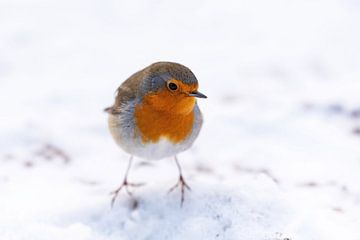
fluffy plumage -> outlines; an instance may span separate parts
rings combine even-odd
[[[160,159],[166,157],[173,156],[182,151],[184,151],[190,147],[198,135],[202,124],[202,116],[196,103],[196,99],[189,94],[196,92],[198,87],[198,83],[194,74],[187,68],[180,64],[168,62],[159,62],[153,64],[134,74],[127,79],[118,89],[114,105],[106,110],[109,114],[109,127],[113,137],[120,147],[130,154],[148,159]],[[171,90],[166,86],[170,81],[176,83],[178,87],[175,91]]]

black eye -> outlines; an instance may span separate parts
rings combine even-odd
[[[177,90],[178,86],[174,83],[173,84],[172,82],[168,84],[168,88],[173,91]]]

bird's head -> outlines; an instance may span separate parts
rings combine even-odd
[[[191,70],[181,64],[168,62],[157,62],[144,69],[144,79],[141,85],[143,98],[143,101],[150,105],[156,110],[176,114],[187,114],[192,111],[196,103],[196,98],[207,98],[206,96],[198,91],[198,82],[195,76],[191,71]]]

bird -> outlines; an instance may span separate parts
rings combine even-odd
[[[155,160],[173,157],[175,161],[179,174],[178,182],[168,191],[170,192],[179,187],[181,191],[181,207],[184,202],[185,189],[192,190],[186,182],[182,174],[182,170],[177,157],[178,153],[188,150],[192,145],[198,136],[203,123],[203,117],[201,112],[197,103],[197,98],[207,98],[207,96],[198,91],[198,81],[193,72],[187,67],[181,64],[173,62],[155,62],[132,75],[117,88],[115,100],[113,105],[105,109],[108,114],[108,126],[111,134],[117,145],[130,155],[124,178],[120,186],[112,192],[111,206],[113,206],[116,199],[120,191],[124,188],[129,196],[133,196],[129,188],[143,185],[128,182],[128,176],[134,157],[141,158],[148,160]]]

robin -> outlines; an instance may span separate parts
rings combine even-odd
[[[170,192],[180,186],[181,192],[181,205],[184,201],[184,195],[185,189],[191,190],[185,181],[176,155],[190,148],[200,132],[203,120],[202,115],[196,101],[196,98],[208,98],[198,91],[198,82],[195,76],[190,69],[178,63],[166,62],[157,62],[137,72],[124,81],[117,90],[115,102],[111,107],[105,109],[109,114],[108,123],[111,134],[118,145],[125,151],[130,154],[128,165],[123,182],[113,193],[111,205],[113,205],[121,189],[125,188],[128,194],[132,196],[129,187],[136,187],[140,184],[129,183],[127,179],[132,162],[134,156],[150,160],[160,159],[173,156],[179,172],[179,181],[168,191]]]

